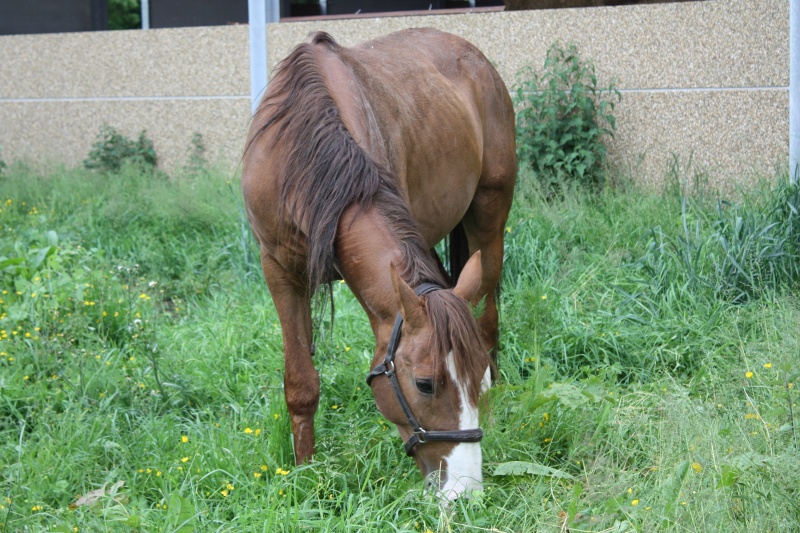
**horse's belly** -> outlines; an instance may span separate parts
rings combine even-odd
[[[461,220],[472,202],[480,180],[481,164],[479,153],[474,147],[465,149],[471,142],[466,141],[460,148],[440,159],[439,164],[415,171],[410,172],[407,179],[411,212],[427,244],[432,247],[446,236]]]

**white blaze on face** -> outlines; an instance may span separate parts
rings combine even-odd
[[[457,443],[450,454],[445,457],[447,464],[447,471],[444,483],[441,487],[442,497],[453,500],[466,490],[482,490],[482,455],[480,443],[475,443]],[[451,381],[456,387],[460,396],[459,430],[479,428],[478,407],[470,404],[468,395],[465,385],[458,380],[455,368],[454,356],[452,352],[447,355],[446,365]],[[490,381],[490,372],[488,366],[482,384],[482,391],[488,388]]]

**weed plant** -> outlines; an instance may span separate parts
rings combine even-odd
[[[543,192],[549,196],[563,194],[564,189],[581,188],[595,191],[602,187],[607,178],[606,149],[605,143],[614,135],[616,123],[613,112],[616,103],[620,101],[621,93],[612,85],[601,89],[592,61],[580,58],[575,44],[564,48],[554,44],[548,51],[542,72],[538,73],[529,68],[520,73],[514,92],[514,102],[517,113],[517,153],[521,166],[529,169],[540,185]]]
[[[112,127],[106,125],[102,127],[84,164],[84,168],[97,170],[101,172],[118,172],[125,164],[139,167],[143,170],[151,170],[156,167],[157,157],[152,141],[146,137],[146,132],[142,130],[137,140],[128,139]]]
[[[775,179],[735,202],[685,197],[673,187],[660,195],[631,186],[598,194],[576,191],[550,201],[530,172],[520,175],[521,193],[509,219],[502,296],[500,378],[489,393],[490,410],[482,416],[485,490],[446,509],[427,492],[395,429],[381,417],[364,382],[374,345],[368,321],[346,285],[335,282],[336,322],[318,327],[316,363],[323,386],[317,419],[318,452],[313,463],[295,467],[282,385],[281,332],[255,258],[257,254],[242,214],[238,183],[210,172],[190,173],[170,179],[124,164],[117,175],[65,168],[42,176],[16,163],[2,179],[0,236],[0,531],[566,531],[792,531],[800,529],[800,462],[795,419],[800,362],[800,309],[795,278],[786,262],[797,250],[796,187]],[[732,255],[744,273],[729,274],[727,253],[735,233],[755,251],[770,248],[751,262]]]

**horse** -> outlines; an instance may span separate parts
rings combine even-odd
[[[409,29],[347,48],[322,31],[313,33],[280,63],[252,118],[242,160],[242,190],[249,224],[259,245],[263,274],[280,320],[283,341],[285,398],[291,419],[296,463],[310,461],[315,451],[314,416],[319,403],[320,383],[313,361],[311,297],[323,286],[343,278],[366,313],[376,341],[369,381],[377,408],[398,430],[428,485],[450,500],[482,486],[481,430],[478,426],[478,396],[490,385],[498,337],[497,291],[502,269],[504,229],[511,205],[517,168],[514,111],[506,86],[490,62],[476,47],[460,37],[431,29]],[[433,246],[450,236],[449,275]],[[472,308],[482,302],[483,313],[476,319]]]

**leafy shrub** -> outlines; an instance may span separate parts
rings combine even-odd
[[[102,127],[88,156],[84,163],[85,168],[108,172],[117,172],[127,163],[143,168],[154,168],[157,162],[157,158],[152,141],[147,138],[144,130],[140,133],[137,140],[128,139],[113,128],[107,125]]]
[[[3,159],[1,157],[0,160],[0,175],[1,177],[4,173],[7,166]],[[0,156],[2,156],[2,146],[0,146]]]
[[[517,154],[522,166],[531,168],[548,197],[569,185],[596,189],[605,183],[607,150],[604,141],[613,136],[615,131],[614,106],[622,97],[612,84],[605,89],[599,88],[595,68],[591,62],[580,59],[575,44],[565,49],[553,45],[548,51],[542,75],[527,69],[519,78],[528,78],[518,82],[513,99],[517,112]]]
[[[137,29],[141,27],[141,5],[139,0],[108,0],[108,30]]]
[[[191,176],[196,176],[204,174],[207,170],[208,164],[208,160],[206,154],[207,150],[201,132],[193,133],[187,153],[186,162],[184,166],[184,172]]]

